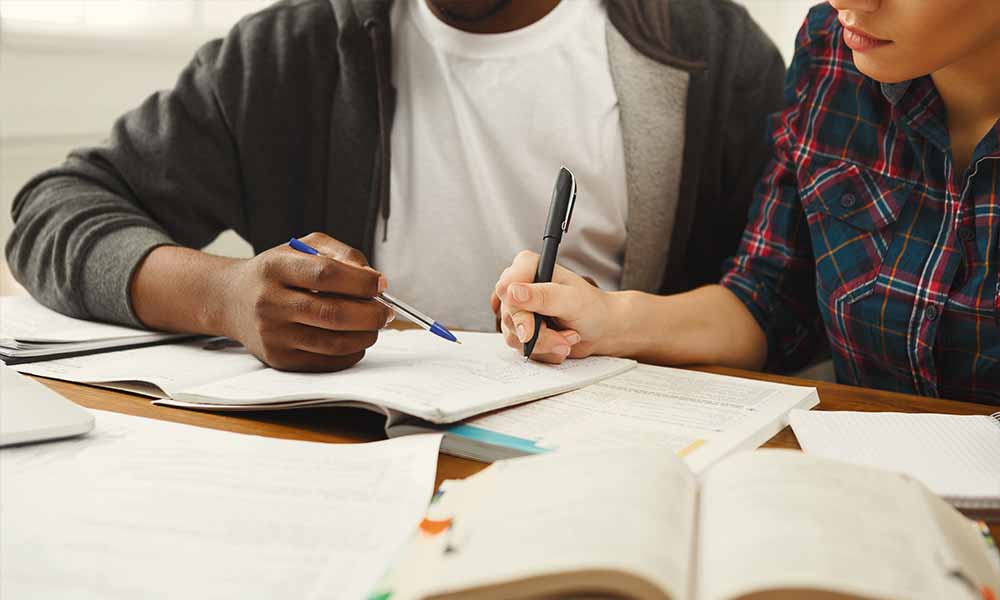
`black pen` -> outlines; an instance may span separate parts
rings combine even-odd
[[[577,189],[575,177],[564,165],[559,171],[553,191],[548,218],[543,234],[542,247],[534,281],[536,283],[546,283],[551,282],[559,247],[563,233],[567,232],[575,203]],[[532,354],[541,329],[542,318],[536,314],[533,334],[529,341],[524,344],[524,355],[527,359]]]

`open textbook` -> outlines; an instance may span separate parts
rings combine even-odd
[[[711,467],[699,481],[677,457],[656,448],[636,447],[583,452],[562,452],[502,461],[462,481],[446,481],[415,536],[368,598],[417,599],[499,599],[612,596],[645,600],[707,600],[821,598],[829,600],[906,598],[924,600],[993,598],[1000,587],[1000,570],[977,527],[914,480],[882,470],[822,459],[794,451],[768,450],[736,454]]]
[[[499,334],[464,333],[461,345],[445,343],[425,331],[381,331],[379,339],[362,361],[349,369],[334,373],[295,373],[268,368],[245,350],[223,339],[203,340],[20,365],[15,368],[24,373],[82,383],[102,384],[131,391],[152,392],[159,404],[216,411],[280,409],[334,405],[359,406],[387,414],[387,428],[410,415],[434,423],[451,423],[484,412],[580,388],[635,367],[635,361],[608,357],[595,357],[570,361],[558,366],[527,361],[505,346]]]
[[[356,600],[375,584],[388,562],[415,530],[433,490],[440,436],[421,436],[364,444],[332,444],[275,439],[206,429],[95,410],[96,428],[83,438],[0,449],[0,598],[148,599],[155,598],[312,598]]]
[[[189,334],[176,334],[150,331],[72,318],[61,314],[41,305],[30,296],[0,297],[0,360],[9,365],[120,349],[150,345],[194,337]]]
[[[575,391],[470,418],[462,423],[440,426],[409,420],[394,425],[393,434],[439,431],[446,434],[441,448],[445,453],[487,462],[553,450],[570,450],[627,445],[646,445],[677,453],[684,458],[692,470],[699,472],[717,460],[738,450],[757,448],[788,425],[788,413],[794,409],[809,409],[820,403],[816,389],[649,365],[638,365],[635,369]]]

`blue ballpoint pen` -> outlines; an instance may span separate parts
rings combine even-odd
[[[390,308],[400,315],[421,327],[448,341],[461,343],[454,334],[434,320],[399,300],[385,293],[373,297],[373,299]],[[307,254],[318,256],[323,256],[319,251],[298,239],[293,237],[289,241],[289,246],[298,251]]]

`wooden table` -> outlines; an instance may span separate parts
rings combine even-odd
[[[229,431],[290,439],[336,443],[353,443],[384,439],[383,418],[376,414],[358,409],[336,408],[316,408],[279,411],[218,414],[156,406],[145,397],[89,386],[39,378],[37,379],[63,395],[86,407]],[[815,410],[830,410],[927,412],[988,415],[997,410],[995,406],[949,401],[792,378],[767,375],[725,368],[707,367],[699,370],[722,374],[817,387],[821,403]],[[438,464],[437,480],[463,478],[484,468],[486,464],[441,454]],[[800,449],[791,428],[786,428],[764,445],[770,447]],[[1000,539],[1000,519],[989,523],[995,538]]]

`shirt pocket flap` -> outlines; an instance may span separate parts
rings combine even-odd
[[[831,162],[800,171],[800,193],[803,206],[807,213],[821,212],[860,230],[874,232],[883,229],[897,220],[904,205],[914,186],[913,182],[884,175],[871,169],[847,162]]]

